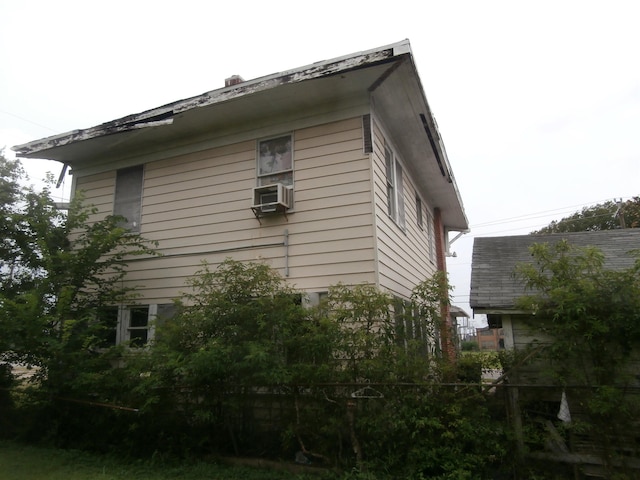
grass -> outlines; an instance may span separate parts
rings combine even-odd
[[[11,442],[0,442],[0,480],[132,480],[163,480],[168,479],[197,480],[276,480],[310,478],[289,473],[264,469],[228,466],[214,463],[196,462],[178,464],[174,463],[169,464],[150,460],[140,461],[126,461],[110,456],[95,455],[86,452],[29,446]]]

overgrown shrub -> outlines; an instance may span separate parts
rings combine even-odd
[[[112,350],[119,368],[89,368],[74,374],[68,398],[40,389],[28,409],[32,420],[30,434],[42,420],[40,436],[60,445],[104,451],[112,449],[126,455],[184,456],[223,455],[261,456],[306,462],[348,471],[371,472],[378,478],[483,478],[503,458],[505,433],[478,389],[477,364],[463,359],[453,377],[474,383],[468,387],[440,383],[451,369],[439,356],[437,347],[443,283],[433,280],[421,285],[412,302],[401,302],[369,285],[331,287],[327,300],[315,307],[304,306],[303,294],[290,287],[275,271],[260,263],[243,263],[228,259],[213,271],[207,265],[191,280],[191,289],[178,304],[175,318],[158,326],[155,346],[126,355],[124,350]],[[101,355],[95,361],[105,361],[108,357]]]
[[[573,435],[582,437],[593,446],[591,452],[600,456],[611,478],[637,475],[637,471],[626,470],[626,459],[640,455],[640,441],[631,431],[637,428],[640,415],[640,397],[637,393],[638,386],[637,369],[638,356],[637,347],[640,342],[640,252],[623,252],[636,259],[630,268],[608,270],[603,252],[594,247],[578,248],[565,239],[552,245],[545,242],[531,246],[532,263],[519,265],[516,274],[532,292],[518,301],[518,307],[532,313],[531,326],[546,337],[544,345],[534,358],[539,371],[545,375],[546,382],[566,389],[572,420],[565,425]]]
[[[136,390],[143,401],[142,414],[154,419],[157,437],[183,436],[183,447],[192,453],[213,452],[232,454],[296,457],[321,465],[363,470],[400,472],[407,478],[465,475],[490,467],[502,455],[504,438],[500,422],[491,418],[477,387],[456,389],[440,384],[444,365],[432,343],[439,328],[442,282],[431,280],[414,295],[415,303],[403,303],[369,285],[331,287],[327,300],[313,309],[302,305],[301,295],[265,264],[243,263],[228,259],[213,271],[206,266],[191,282],[192,290],[179,305],[177,317],[158,329],[158,341],[148,356],[140,357],[136,365],[140,382]],[[454,375],[479,383],[478,363],[464,360]]]

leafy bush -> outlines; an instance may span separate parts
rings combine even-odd
[[[142,356],[128,366],[141,381],[136,389],[140,399],[144,399],[143,416],[152,418],[157,438],[181,438],[183,447],[191,454],[209,451],[246,455],[298,456],[316,464],[383,472],[401,472],[405,478],[464,478],[490,468],[502,456],[504,437],[500,423],[492,419],[478,388],[457,390],[439,384],[446,363],[434,354],[433,338],[439,329],[442,282],[429,280],[414,297],[414,304],[402,303],[370,285],[332,287],[325,302],[314,308],[302,306],[301,295],[266,265],[225,260],[215,271],[205,265],[191,283],[192,289],[178,305],[178,316],[158,329],[157,343],[148,356]],[[479,383],[479,362],[463,359],[455,376]],[[423,312],[416,320],[413,312]]]
[[[545,347],[536,358],[539,366],[544,361],[546,378],[560,387],[566,387],[572,409],[572,420],[570,427],[575,434],[588,435],[589,441],[595,445],[612,477],[621,470],[614,465],[617,457],[637,456],[640,451],[637,439],[629,433],[640,417],[640,400],[634,391],[637,386],[637,346],[640,342],[640,258],[637,251],[627,253],[636,259],[631,268],[607,270],[603,253],[597,247],[579,248],[564,240],[552,245],[547,243],[535,244],[531,247],[533,263],[519,265],[516,273],[532,293],[520,299],[518,307],[532,313],[532,323],[539,332],[546,336]]]
[[[3,234],[0,244],[0,332],[0,358],[5,362],[36,367],[28,385],[21,387],[21,409],[31,414],[23,416],[11,410],[7,416],[16,434],[41,438],[51,438],[61,442],[77,442],[87,424],[95,424],[98,420],[82,410],[82,402],[101,402],[108,393],[122,388],[123,384],[114,382],[123,375],[112,368],[123,350],[103,348],[104,328],[97,320],[97,311],[103,306],[131,300],[134,292],[122,284],[127,259],[137,255],[154,255],[152,243],[121,228],[121,218],[109,217],[96,221],[88,221],[95,210],[82,205],[82,196],[77,194],[68,211],[58,209],[50,194],[51,177],[42,192],[23,185],[26,179],[19,162],[6,160],[0,153],[0,197],[4,201],[0,206],[0,228]],[[67,398],[79,400],[74,409]],[[3,382],[12,379],[3,372]],[[38,418],[40,422],[30,422],[31,418]]]
[[[58,445],[104,451],[115,450],[127,456],[196,456],[222,454],[282,457],[355,471],[412,478],[471,478],[489,470],[503,453],[501,424],[493,420],[477,388],[455,388],[439,384],[451,370],[440,357],[443,327],[440,314],[449,301],[445,276],[437,276],[418,285],[410,301],[398,300],[369,285],[331,287],[327,300],[315,307],[305,306],[304,294],[289,286],[275,271],[262,263],[244,263],[228,259],[212,271],[206,263],[190,282],[190,291],[176,303],[177,313],[173,319],[157,326],[155,346],[132,354],[122,348],[100,349],[99,325],[94,320],[95,308],[128,294],[108,284],[101,289],[84,288],[107,271],[92,270],[92,262],[118,247],[108,279],[120,280],[123,251],[147,253],[140,238],[127,236],[124,244],[113,218],[87,227],[72,251],[62,250],[73,267],[74,255],[84,255],[89,265],[70,268],[79,288],[54,290],[52,307],[42,310],[37,302],[24,302],[19,313],[33,331],[17,352],[43,368],[39,383],[24,391],[30,393],[21,406],[23,438],[47,440]],[[477,381],[477,363],[463,359],[453,377]],[[69,284],[62,272],[47,277],[50,286]],[[27,313],[39,312],[34,321],[27,322]]]

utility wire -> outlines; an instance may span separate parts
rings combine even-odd
[[[510,231],[526,229],[531,231],[538,230],[542,228],[548,227],[551,222],[544,224],[531,225],[527,227],[520,227],[497,231],[487,232],[475,235],[471,234],[466,238],[474,238],[491,236],[496,234],[508,232]],[[600,218],[613,217],[612,215],[606,214],[602,214],[600,215],[595,215],[587,217],[572,219],[566,219],[556,220],[556,222],[563,221],[563,223],[568,223],[584,221],[586,219],[596,219]]]
[[[608,201],[613,201],[610,199],[605,199],[587,203],[567,206],[554,209],[531,213],[508,218],[495,220],[475,225],[472,226],[476,228],[493,225],[494,224],[505,223],[514,220],[532,218],[539,218],[547,214],[556,212],[560,213],[563,211],[568,210],[572,212],[577,208],[591,206],[607,202]]]
[[[604,203],[608,201],[615,202],[615,200],[607,199],[578,205],[564,207],[557,209],[532,213],[519,216],[495,220],[471,226],[471,232],[478,229],[520,221],[533,220],[537,218],[543,218],[549,216],[543,214],[548,213],[558,212],[559,215],[568,214],[568,216],[581,212],[574,209],[583,207],[590,207]],[[516,230],[528,229],[533,230],[543,228],[548,226],[550,222],[546,223],[526,226],[522,226],[505,230],[489,232],[484,232],[480,234],[475,234],[471,233],[462,238],[473,238],[494,235],[498,233],[503,233]],[[607,214],[595,215],[586,218],[591,218],[595,219],[610,216]],[[584,220],[583,217],[578,219],[566,219],[567,222]],[[562,219],[554,221],[558,222],[567,218],[563,217]],[[630,199],[634,197],[626,197],[626,199]]]
[[[0,110],[0,113],[4,113],[5,114],[19,119],[45,129],[55,133],[59,133],[60,132],[51,128],[38,123],[30,120],[23,117],[4,110]]]

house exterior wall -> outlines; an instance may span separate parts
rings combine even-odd
[[[510,381],[514,383],[533,384],[547,384],[551,382],[548,376],[548,360],[544,359],[543,351],[545,347],[552,343],[552,339],[539,330],[539,320],[529,315],[519,314],[503,314],[502,319],[502,327],[505,349],[507,350],[520,351],[525,356],[526,361],[511,373]]]
[[[386,134],[380,121],[374,120],[373,133],[374,150],[372,156],[375,215],[379,287],[405,299],[409,297],[414,286],[433,275],[437,270],[436,257],[434,211],[428,202],[424,192],[418,190],[411,171],[403,160],[399,149]],[[393,147],[403,168],[403,192],[405,211],[405,219],[404,226],[399,225],[388,213],[388,203],[385,158],[385,141]],[[420,198],[423,222],[422,228],[418,227],[416,197]]]
[[[163,257],[130,262],[127,280],[141,295],[140,302],[164,304],[179,296],[186,287],[186,282],[206,261],[213,267],[228,257],[245,261],[264,261],[279,271],[294,287],[311,292],[322,292],[338,282],[348,284],[373,283],[399,297],[409,298],[412,287],[437,271],[437,221],[424,193],[419,191],[407,166],[397,154],[404,171],[402,192],[405,206],[405,221],[403,229],[388,215],[384,151],[385,141],[391,145],[393,140],[385,136],[379,122],[373,122],[373,153],[364,153],[362,117],[358,116],[310,127],[284,131],[293,135],[294,180],[294,209],[285,216],[278,215],[256,219],[250,208],[252,188],[256,186],[256,147],[259,137],[226,145],[145,163],[142,204],[141,235],[159,243],[158,250]],[[75,177],[76,189],[84,192],[86,202],[97,207],[96,219],[113,213],[116,170]],[[421,198],[422,228],[417,224],[416,197]]]
[[[414,286],[444,268],[444,223],[452,229],[465,230],[468,224],[438,131],[418,77],[408,41],[403,42],[231,85],[85,129],[77,130],[15,147],[20,157],[56,159],[72,167],[74,191],[85,191],[85,203],[97,207],[93,220],[118,212],[127,218],[126,227],[157,244],[158,257],[129,259],[125,286],[137,289],[137,305],[118,305],[119,339],[139,341],[152,330],[153,319],[171,317],[172,301],[188,288],[188,280],[207,262],[213,269],[227,257],[242,261],[262,261],[281,273],[295,289],[321,294],[334,284],[371,284],[407,300]],[[388,148],[394,149],[394,165],[390,167]],[[394,202],[389,202],[388,191],[395,191]],[[436,204],[447,212],[445,222]],[[147,309],[147,324],[140,320]]]
[[[362,117],[358,116],[315,126],[282,132],[293,134],[294,182],[294,209],[286,216],[278,215],[256,219],[250,208],[252,190],[256,183],[256,143],[258,138],[145,163],[142,205],[141,235],[159,242],[158,250],[163,257],[130,262],[127,281],[137,288],[143,302],[164,304],[179,296],[185,289],[187,279],[194,275],[203,260],[214,266],[228,257],[245,261],[265,261],[280,272],[294,287],[307,291],[323,292],[339,281],[346,284],[373,283],[399,297],[409,298],[412,287],[437,271],[434,213],[422,192],[418,191],[411,173],[404,162],[403,192],[406,220],[403,229],[388,215],[384,155],[385,135],[376,121],[373,130],[373,154],[364,153]],[[84,191],[86,202],[97,207],[96,219],[113,213],[116,170],[75,177],[76,189]],[[422,229],[417,224],[416,197],[421,199],[423,222]]]
[[[294,180],[294,209],[286,216],[278,215],[257,220],[250,208],[252,190],[256,183],[256,139],[145,163],[142,205],[141,235],[159,242],[158,250],[163,257],[130,262],[127,282],[138,287],[142,303],[167,303],[184,291],[186,280],[199,269],[204,259],[213,266],[229,257],[239,260],[262,260],[274,267],[296,287],[308,291],[326,291],[328,286],[340,282],[348,284],[375,283],[375,258],[370,156],[363,151],[362,117],[352,118],[287,132],[293,134]],[[113,213],[116,170],[75,178],[76,189],[85,191],[86,203],[97,206],[96,218]]]
[[[493,328],[485,327],[476,329],[476,341],[480,350],[501,350],[505,348],[504,330],[501,328]]]
[[[512,350],[523,350],[529,348],[533,345],[541,345],[551,343],[551,339],[542,332],[536,327],[536,319],[528,315],[516,314],[506,314],[502,316],[502,329],[504,340],[505,348]]]

